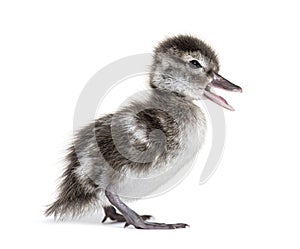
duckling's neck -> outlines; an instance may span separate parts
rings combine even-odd
[[[159,101],[160,103],[164,103],[167,105],[174,103],[179,104],[184,104],[184,105],[193,103],[193,100],[190,98],[183,95],[179,93],[163,89],[153,88],[151,94],[153,101]]]
[[[198,114],[200,110],[199,106],[196,105],[191,98],[185,97],[173,92],[160,89],[155,88],[157,89],[152,89],[152,92],[149,99],[151,105],[157,106],[157,108],[162,108],[167,111],[171,113],[173,113],[179,117],[184,117],[184,119],[189,119],[189,115],[194,117],[199,115]]]

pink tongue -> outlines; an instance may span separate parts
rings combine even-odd
[[[204,93],[205,96],[212,101],[221,106],[229,110],[234,111],[234,108],[230,105],[229,105],[225,99],[220,96],[216,95],[215,93],[205,90]]]

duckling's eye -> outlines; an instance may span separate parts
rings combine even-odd
[[[195,60],[192,60],[188,62],[191,63],[194,68],[202,68],[202,65],[198,62],[200,61]]]

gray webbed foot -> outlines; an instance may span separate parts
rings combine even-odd
[[[125,228],[130,225],[133,225],[135,228],[140,229],[170,229],[185,228],[189,225],[182,223],[171,224],[159,223],[145,221],[144,217],[149,218],[149,216],[141,216],[131,209],[123,202],[121,200],[118,195],[106,189],[105,192],[106,196],[112,205],[114,205],[122,214],[122,215],[116,213],[116,211],[112,206],[112,208],[109,212],[110,216],[120,218],[121,215],[122,217],[122,218],[126,220],[125,227]],[[108,216],[107,214],[106,212],[106,216]],[[104,220],[106,219],[105,217]]]
[[[182,223],[170,224],[163,223],[149,222],[145,221],[143,222],[139,222],[135,224],[132,224],[135,228],[140,229],[170,229],[185,228],[190,226],[187,224]],[[126,222],[124,228],[128,227],[130,224]]]

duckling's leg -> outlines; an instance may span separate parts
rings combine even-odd
[[[104,207],[105,217],[103,218],[102,223],[104,223],[109,217],[112,221],[121,222],[126,222],[126,220],[123,215],[119,214],[113,206],[106,206],[108,207]],[[149,215],[143,215],[141,216],[143,220],[147,220],[151,218],[153,216]]]
[[[146,221],[139,215],[134,211],[127,206],[126,204],[121,201],[118,195],[113,193],[106,189],[105,194],[108,199],[123,215],[126,221],[125,227],[132,225],[136,228],[141,229],[169,229],[184,228],[188,226],[188,225],[183,223],[171,224],[160,223],[148,222]]]

